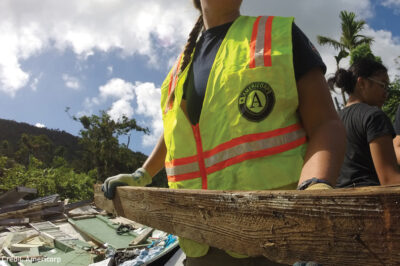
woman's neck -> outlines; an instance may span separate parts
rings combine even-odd
[[[206,30],[214,27],[228,23],[233,21],[240,16],[240,14],[239,10],[227,13],[215,12],[211,10],[203,10],[203,18],[204,26]]]
[[[350,95],[350,96],[345,106],[347,107],[354,104],[358,103],[362,103],[363,102],[360,98],[353,95]]]

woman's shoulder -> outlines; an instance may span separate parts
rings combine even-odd
[[[360,103],[360,110],[365,113],[366,116],[386,116],[386,115],[383,111],[383,110],[375,106],[372,106],[364,103]]]
[[[363,103],[356,103],[344,108],[340,111],[339,112],[339,116],[340,116],[342,120],[350,120],[348,119],[354,120],[365,123],[371,120],[375,120],[377,118],[383,118],[387,117],[385,113],[379,108],[375,106],[371,106],[367,104]]]
[[[346,107],[342,110],[341,111],[342,113],[359,112],[366,115],[370,115],[374,113],[384,113],[381,109],[375,106],[372,106],[365,103],[356,103]]]

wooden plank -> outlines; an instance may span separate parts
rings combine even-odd
[[[371,187],[352,189],[338,189],[327,191],[220,191],[178,190],[154,188],[126,187],[117,188],[116,198],[112,201],[106,199],[103,195],[100,185],[95,185],[95,204],[111,213],[115,213],[140,223],[180,236],[192,239],[219,248],[253,256],[261,255],[278,262],[292,264],[297,261],[316,261],[325,265],[400,265],[400,186],[384,187]]]
[[[56,202],[54,203],[40,203],[32,205],[26,205],[25,208],[21,209],[8,211],[6,212],[0,213],[0,219],[15,218],[22,218],[29,217],[29,215],[41,215],[43,211],[43,215],[53,214],[54,213],[58,210],[62,212],[63,212],[63,207],[62,202]],[[47,211],[45,210],[48,209]]]
[[[12,226],[15,225],[21,225],[28,224],[29,222],[29,218],[14,218],[12,219],[0,219],[0,225]]]
[[[94,201],[90,200],[82,200],[84,201],[74,202],[76,203],[65,204],[65,211],[69,211],[68,212],[74,209],[85,206],[89,205]]]
[[[135,246],[139,244],[140,244],[145,241],[148,237],[154,230],[153,228],[149,227],[145,229],[144,230],[144,231],[134,238],[130,244],[128,245],[133,246]]]
[[[49,220],[53,218],[51,217],[54,217],[59,220],[60,216],[63,216],[64,210],[64,203],[59,201],[57,206],[50,207],[46,207],[36,211],[28,212],[25,215],[26,217],[30,217],[32,220],[36,221],[45,220]]]
[[[58,198],[59,198],[58,194],[57,194],[49,196],[40,198],[29,201],[13,204],[5,206],[1,208],[0,209],[0,215],[6,213],[20,210],[24,210],[34,206],[43,205],[44,207],[46,203],[49,206],[58,205]]]

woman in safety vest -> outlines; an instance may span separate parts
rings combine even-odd
[[[179,57],[161,87],[161,103],[164,131],[152,153],[142,167],[132,174],[121,174],[107,179],[102,187],[106,197],[113,199],[116,185],[142,186],[151,183],[152,177],[165,166],[170,188],[179,189],[244,190],[301,189],[328,189],[335,183],[344,154],[345,138],[344,128],[335,111],[324,75],[326,68],[317,51],[306,37],[293,22],[293,18],[273,17],[249,17],[240,15],[241,0],[194,0],[195,6],[201,13],[190,35],[184,51]],[[186,265],[277,265],[262,257],[252,258],[229,251],[223,251],[189,239],[179,238],[180,245],[187,257]]]
[[[356,62],[347,70],[343,69],[339,69],[330,81],[350,95],[345,108],[340,111],[339,115],[345,126],[347,133],[347,147],[345,157],[338,180],[337,187],[354,187],[396,184],[400,184],[400,174],[393,145],[393,139],[396,135],[390,120],[381,108],[387,98],[389,79],[386,67],[380,63],[369,59],[363,59]]]

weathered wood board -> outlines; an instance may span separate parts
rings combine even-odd
[[[325,265],[400,265],[400,186],[384,187],[369,187],[353,189],[339,189],[327,191],[249,191],[245,192],[231,191],[176,190],[155,188],[119,187],[115,198],[112,202],[104,197],[99,184],[95,186],[95,204],[100,208],[149,226],[219,248],[253,256],[262,255],[270,259],[283,263],[292,264],[297,261],[316,261]]]

